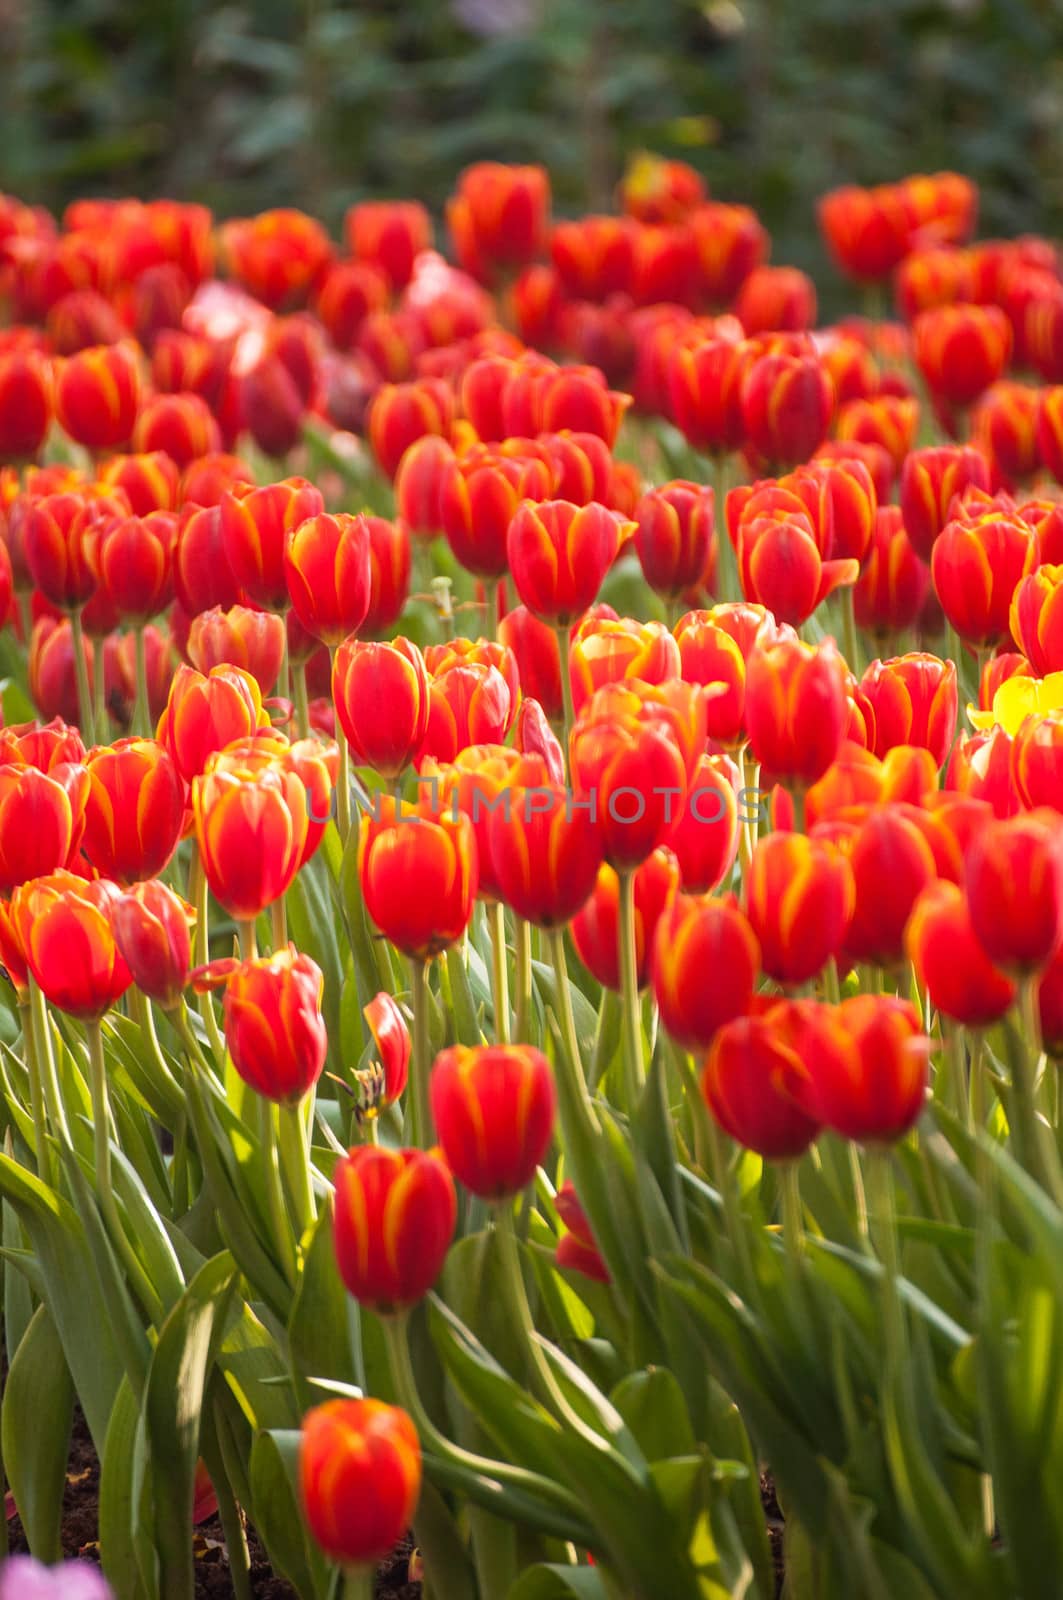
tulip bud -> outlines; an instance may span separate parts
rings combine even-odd
[[[933,586],[945,615],[962,639],[979,645],[1000,643],[1008,638],[1012,598],[1020,581],[1037,565],[1038,555],[1037,539],[1029,525],[1014,515],[986,513],[969,520],[961,517],[950,521],[934,544],[931,560]]]
[[[861,692],[870,702],[874,717],[874,753],[881,758],[891,749],[901,745],[917,746],[929,750],[938,768],[945,764],[955,737],[958,699],[956,664],[931,655],[914,653],[884,662],[876,660],[869,667],[860,682]]]
[[[285,644],[284,618],[237,604],[224,612],[219,606],[203,612],[193,618],[187,639],[187,654],[193,666],[201,673],[210,674],[215,668],[236,667],[254,679],[262,695],[268,695],[277,683],[283,661]]]
[[[90,782],[85,808],[85,830],[81,850],[98,873],[123,884],[156,877],[170,861],[182,832],[185,815],[185,786],[168,751],[152,739],[126,738],[111,746],[96,747],[85,759]]]
[[[94,452],[122,449],[131,438],[141,396],[141,385],[137,357],[127,344],[114,344],[85,349],[60,364],[56,394],[56,412],[59,423],[70,438]]]
[[[381,799],[377,815],[362,817],[359,847],[359,876],[366,907],[377,928],[403,953],[421,961],[439,953],[460,938],[471,920],[477,885],[477,862],[474,832],[467,816],[433,816],[426,808],[400,807]],[[417,884],[417,895],[410,894],[410,884]]]
[[[178,1006],[188,982],[190,962],[190,926],[195,920],[194,910],[164,884],[154,879],[135,885],[113,903],[112,921],[117,949],[129,968],[133,983],[149,998],[168,1011]]]
[[[335,1199],[334,1240],[338,1270],[349,1294],[381,1315],[392,1315],[417,1303],[437,1281],[453,1236],[456,1220],[456,1197],[450,1171],[439,1151],[393,1150],[361,1145],[340,1159],[334,1171]]]
[[[574,795],[552,780],[542,757],[524,756],[491,802],[484,796],[481,803],[489,811],[484,828],[490,869],[499,896],[519,916],[539,927],[561,927],[581,909],[594,889],[602,856],[601,838],[593,810],[593,801],[578,790]]]
[[[968,488],[989,490],[989,470],[985,457],[974,447],[944,446],[913,450],[904,461],[901,475],[900,501],[903,524],[914,549],[923,560],[929,562],[935,541],[950,518],[952,502]]]
[[[387,644],[348,639],[337,648],[333,676],[333,697],[341,726],[357,765],[369,766],[388,779],[398,778],[423,745],[429,718],[429,684],[424,659],[418,647],[402,636]]]
[[[635,513],[636,528],[635,545],[646,580],[655,591],[669,598],[677,597],[686,589],[702,583],[711,588],[709,577],[715,566],[714,492],[710,489],[680,480],[649,491],[641,499]]]
[[[257,728],[268,726],[269,719],[263,708],[258,684],[250,674],[237,667],[215,666],[205,675],[183,664],[174,675],[167,705],[158,725],[156,737],[169,751],[181,776],[187,783],[204,770],[211,755],[238,739],[245,738]]]
[[[872,808],[854,836],[848,856],[855,886],[855,909],[844,943],[845,954],[852,962],[868,962],[888,967],[898,964],[903,958],[905,929],[915,901],[936,875],[934,855],[926,836],[913,817],[897,804]]]
[[[223,543],[234,575],[254,603],[271,610],[285,611],[290,603],[285,562],[285,552],[289,535],[309,518],[318,516],[323,511],[323,500],[319,490],[302,478],[291,478],[240,495],[230,492],[223,496],[220,507]]]
[[[182,471],[198,458],[221,449],[222,441],[218,424],[205,400],[196,393],[158,394],[145,402],[138,416],[133,435],[134,450],[141,452],[164,451]]]
[[[991,961],[1013,977],[1036,973],[1052,960],[1063,938],[1063,842],[1060,838],[1058,816],[1046,810],[991,823],[974,838],[968,857],[965,883],[972,927]]]
[[[89,783],[83,766],[63,763],[51,765],[47,774],[35,766],[7,764],[0,766],[0,892],[8,893],[20,883],[46,875],[72,864],[83,835]]]
[[[911,1003],[893,996],[863,994],[845,1000],[824,1018],[819,1039],[814,1031],[803,1061],[809,1078],[802,1098],[813,1116],[843,1137],[868,1143],[891,1142],[902,1137],[915,1122],[925,1104],[930,1046]]]
[[[870,548],[862,571],[853,591],[854,618],[859,627],[884,639],[912,627],[922,613],[930,587],[930,571],[916,553],[904,526],[900,508],[884,504],[877,512]]]
[[[314,1539],[329,1558],[345,1565],[374,1565],[386,1556],[407,1531],[413,1519],[420,1493],[422,1471],[420,1446],[415,1425],[404,1411],[374,1399],[349,1400],[337,1399],[311,1409],[303,1418],[299,1455],[300,1498],[306,1522]]]
[[[319,1079],[327,1052],[327,1035],[320,1008],[324,979],[314,960],[290,945],[266,957],[235,963],[224,974],[223,1022],[226,1044],[235,1069],[244,1082],[265,1099],[296,1105]],[[209,983],[211,968],[203,969]]]
[[[933,394],[954,408],[966,408],[1000,377],[1010,357],[1012,342],[1011,326],[1004,311],[993,305],[980,306],[965,304],[940,306],[921,313],[914,321],[912,331],[914,359]]]
[[[669,847],[678,859],[683,891],[693,894],[707,893],[727,878],[733,866],[738,846],[738,769],[728,755],[704,755],[699,758],[675,826],[668,835]]]
[[[444,1155],[458,1180],[474,1195],[493,1202],[508,1199],[530,1183],[552,1139],[557,1100],[552,1071],[544,1054],[528,1044],[475,1047],[456,1045],[437,1056],[430,1078],[431,1110]]]
[[[177,602],[189,618],[216,607],[226,610],[246,599],[232,569],[226,549],[220,509],[216,506],[204,507],[189,504],[182,511],[173,556],[173,578]]]
[[[1043,677],[1063,669],[1063,565],[1042,565],[1021,579],[1014,591],[1010,606],[1009,625],[1011,634],[1030,663],[1034,676]]]
[[[437,379],[423,379],[418,381],[385,384],[377,391],[370,406],[368,426],[373,453],[385,475],[394,480],[406,451],[413,445],[431,434],[448,438],[454,421],[454,398],[450,386]]]
[[[799,1055],[779,1035],[769,1017],[739,1016],[723,1025],[715,1036],[701,1079],[702,1094],[717,1123],[736,1141],[769,1160],[792,1160],[801,1154],[818,1134],[818,1125],[801,1107],[804,1070]]]
[[[350,208],[345,217],[344,230],[352,255],[360,262],[370,263],[382,273],[391,289],[397,291],[404,289],[411,279],[417,256],[432,247],[432,223],[426,208],[417,201],[377,201],[361,203]]]
[[[910,249],[912,226],[910,216],[899,185],[887,184],[868,189],[847,185],[832,191],[819,201],[817,209],[819,225],[832,256],[842,271],[859,282],[874,283],[887,279]]]
[[[564,501],[545,501],[536,506],[522,504],[508,527],[507,548],[509,565],[520,600],[535,615],[562,627],[574,621],[594,602],[602,582],[624,541],[634,532],[634,526],[597,503],[579,507]]]
[[[920,983],[925,987],[932,1005],[946,1017],[973,1028],[987,1027],[1004,1016],[1016,997],[1016,985],[991,962],[973,929],[966,898],[961,888],[954,883],[941,881],[928,886],[915,902],[905,936],[906,948]]]
[[[792,267],[763,265],[755,268],[744,280],[735,298],[734,313],[748,336],[777,332],[801,332],[813,326],[816,320],[817,298],[814,283],[804,272]]]
[[[467,167],[459,177],[456,193],[447,203],[446,218],[460,266],[481,282],[492,282],[501,267],[523,266],[541,254],[546,242],[549,222],[550,182],[545,168],[533,165],[519,166],[486,161]]]
[[[682,1047],[693,1050],[709,1048],[720,1027],[749,1011],[760,966],[760,950],[751,926],[732,895],[722,898],[680,894],[658,920],[652,959],[653,992],[665,1028]]]
[[[17,462],[37,457],[50,425],[53,408],[53,389],[51,369],[47,359],[36,350],[14,350],[0,354],[0,459]]]
[[[525,698],[533,698],[541,705],[547,717],[556,720],[562,713],[562,692],[559,645],[556,631],[533,615],[525,606],[518,606],[504,616],[498,626],[498,638],[513,654],[518,664],[521,687]]]
[[[192,804],[197,843],[208,885],[218,902],[238,921],[251,922],[286,893],[303,861],[308,829],[308,796],[306,784],[293,765],[265,751],[260,758],[237,747],[217,753],[192,781]]]
[[[767,354],[752,362],[746,374],[742,388],[742,418],[746,437],[753,450],[767,462],[786,465],[807,461],[826,436],[834,408],[833,383],[815,355]]]
[[[746,720],[752,752],[766,774],[774,781],[808,785],[820,778],[834,759],[841,744],[846,718],[846,695],[841,663],[836,651],[825,646],[814,648],[794,640],[783,640],[754,650],[748,659],[746,683]]]
[[[777,982],[790,986],[809,982],[841,949],[855,906],[855,888],[852,871],[843,853],[825,841],[793,833],[774,833],[761,840],[754,850],[745,879],[745,910],[760,947],[762,969]]]

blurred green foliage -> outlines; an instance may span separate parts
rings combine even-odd
[[[552,172],[559,211],[607,206],[628,153],[644,147],[694,161],[718,196],[755,204],[775,236],[774,258],[823,271],[811,218],[816,195],[845,180],[869,182],[947,166],[970,173],[983,187],[982,233],[1063,232],[1063,7],[1058,0],[359,0],[0,0],[5,92],[0,101],[0,187],[57,209],[78,193],[129,193],[199,198],[231,216],[279,204],[299,204],[337,226],[347,205],[366,195],[417,194],[439,209],[460,167],[479,158],[543,161]]]

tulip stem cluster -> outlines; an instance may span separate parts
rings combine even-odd
[[[635,874],[629,871],[619,874],[619,945],[622,991],[626,1096],[629,1115],[635,1116],[644,1080],[644,1067],[637,967],[635,895]]]

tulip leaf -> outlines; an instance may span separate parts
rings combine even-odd
[[[324,1562],[306,1534],[298,1496],[298,1459],[300,1436],[298,1429],[262,1431],[255,1436],[250,1461],[251,1512],[253,1522],[273,1565],[292,1584],[301,1600],[324,1600],[329,1582]]]
[[[12,1359],[4,1388],[0,1431],[4,1466],[32,1554],[48,1566],[62,1558],[60,1531],[74,1399],[74,1392],[59,1336],[47,1307],[39,1305]]]
[[[331,1207],[324,1207],[309,1238],[288,1324],[289,1345],[297,1399],[304,1410],[321,1398],[313,1392],[310,1381],[315,1374],[322,1374],[352,1384],[357,1380],[350,1356],[350,1342],[346,1292],[336,1267]]]
[[[425,1471],[428,1477],[441,1488],[453,1490],[467,1496],[475,1505],[491,1513],[493,1519],[505,1518],[546,1535],[560,1538],[586,1546],[593,1538],[593,1529],[574,1515],[570,1516],[553,1501],[542,1500],[491,1477],[488,1473],[475,1471],[455,1461],[427,1453],[424,1459]]]
[[[20,1217],[40,1265],[47,1303],[97,1450],[102,1450],[108,1421],[124,1369],[114,1334],[114,1309],[103,1297],[84,1226],[71,1205],[7,1155],[0,1155],[0,1189]],[[93,1328],[92,1339],[85,1338],[85,1327]]]
[[[195,1074],[191,1072],[186,1080],[189,1111],[204,1172],[224,1238],[239,1266],[276,1314],[286,1318],[290,1300],[288,1287],[261,1240],[240,1190],[235,1154],[219,1123],[217,1106],[208,1106],[203,1089]]]
[[[34,1312],[32,1281],[20,1267],[21,1260],[25,1259],[26,1264],[36,1266],[36,1259],[31,1251],[24,1248],[26,1242],[19,1219],[9,1202],[1,1201],[0,1206],[4,1260],[13,1266],[14,1270],[5,1270],[3,1276],[3,1327],[7,1358],[10,1363],[20,1345]]]
[[[113,1011],[107,1020],[104,1032],[105,1047],[115,1085],[125,1093],[131,1093],[140,1105],[172,1132],[178,1126],[184,1111],[183,1099],[176,1080],[167,1081],[160,1071],[138,1023]]]
[[[601,1573],[596,1567],[541,1564],[526,1571],[509,1590],[505,1600],[608,1600],[609,1591],[604,1587]]]
[[[653,1368],[629,1374],[612,1392],[611,1400],[637,1441],[646,1459],[653,1462],[674,1456],[695,1454],[696,1443],[685,1399],[675,1376],[665,1368]]]
[[[229,1253],[221,1253],[202,1267],[166,1318],[158,1336],[148,1373],[137,1444],[138,1456],[150,1485],[154,1516],[154,1541],[163,1600],[179,1600],[194,1589],[192,1515],[202,1407],[210,1368],[236,1278],[235,1263]]]
[[[158,1586],[150,1535],[150,1521],[142,1494],[136,1491],[136,1442],[139,1423],[139,1408],[128,1379],[123,1379],[117,1393],[101,1455],[98,1522],[102,1563],[117,1600],[157,1600]]]

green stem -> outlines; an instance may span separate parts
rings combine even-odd
[[[853,674],[860,677],[861,665],[855,620],[853,590],[852,585],[842,588],[840,598],[841,602],[844,650],[846,662]]]
[[[854,1141],[848,1141],[850,1172],[856,1212],[857,1230],[862,1245],[869,1254],[871,1247],[868,1208],[859,1148]]]
[[[413,1026],[409,1107],[410,1141],[414,1147],[429,1148],[434,1141],[434,1126],[431,1112],[429,1090],[430,1063],[428,968],[427,961],[411,957],[410,965]]]
[[[806,809],[805,790],[796,784],[790,791],[793,809],[793,832],[803,834],[807,831],[806,824]]]
[[[210,962],[209,937],[209,890],[197,841],[192,838],[188,898],[195,909],[196,919],[193,940],[193,965],[198,966]],[[210,992],[204,991],[198,998],[199,1009],[216,1063],[220,1068],[225,1058],[226,1048],[217,1020]]]
[[[19,999],[19,1014],[22,1030],[25,1061],[28,1076],[31,1108],[34,1127],[35,1159],[37,1174],[48,1187],[54,1187],[52,1153],[48,1141],[42,1083],[34,1035],[33,1019],[28,1000]]]
[[[711,1169],[711,1154],[713,1147],[713,1130],[709,1111],[703,1096],[689,1055],[676,1044],[670,1040],[673,1060],[683,1084],[690,1112],[693,1129],[695,1162],[707,1174]]]
[[[711,1140],[711,1169],[714,1181],[722,1197],[726,1230],[739,1270],[739,1284],[747,1294],[755,1292],[756,1283],[746,1230],[746,1221],[741,1208],[741,1200],[723,1136],[710,1108],[709,1125]]]
[[[947,1066],[946,1103],[962,1119],[966,1127],[971,1128],[970,1099],[968,1089],[966,1051],[963,1028],[957,1024],[947,1025],[945,1038]]]
[[[987,1116],[986,1077],[986,1069],[984,1055],[984,1035],[980,1029],[973,1033],[971,1044],[969,1091],[969,1116],[970,1126],[977,1132],[985,1128]]]
[[[373,1600],[375,1592],[375,1583],[376,1573],[374,1568],[369,1566],[344,1569],[340,1596],[340,1600]]]
[[[570,667],[571,647],[570,631],[567,625],[560,625],[555,630],[558,638],[563,709],[563,731],[562,748],[567,772],[569,739],[574,721],[574,714]]]
[[[270,1225],[282,1273],[289,1286],[294,1286],[297,1275],[296,1258],[289,1219],[284,1200],[272,1101],[256,1094],[260,1148]]]
[[[279,1106],[279,1127],[280,1149],[291,1194],[298,1235],[301,1240],[315,1220],[316,1213],[306,1128],[301,1103],[290,1103]]]
[[[86,743],[95,742],[93,703],[87,666],[84,653],[84,636],[80,609],[71,612],[72,645],[80,727]]]
[[[606,1441],[574,1409],[563,1392],[544,1351],[542,1341],[536,1329],[527,1294],[514,1225],[512,1205],[506,1201],[495,1211],[495,1229],[509,1306],[544,1400],[554,1410],[562,1424],[596,1449],[607,1449]]]
[[[237,927],[238,931],[241,959],[246,962],[255,960],[257,956],[257,941],[256,922],[252,919],[238,921]]]
[[[145,626],[141,624],[134,628],[136,686],[136,696],[133,713],[132,728],[133,733],[147,738],[152,734],[147,673],[146,638]]]
[[[595,1133],[600,1132],[600,1125],[588,1092],[572,1007],[565,951],[563,929],[549,929],[547,935],[555,975],[561,1034],[565,1048],[562,1054],[562,1068],[570,1078],[570,1086],[574,1097],[582,1106],[587,1127]]]
[[[510,1044],[510,1027],[508,977],[504,906],[497,900],[487,907],[492,950],[492,992],[496,1043],[502,1045]]]
[[[64,1148],[72,1151],[72,1141],[57,1074],[52,1042],[50,1022],[43,993],[31,974],[29,980],[31,1020],[35,1036],[35,1052],[40,1074],[43,1095],[49,1118]]]
[[[895,1377],[904,1371],[907,1354],[907,1335],[903,1307],[899,1292],[900,1264],[891,1148],[883,1145],[867,1146],[869,1184],[874,1242],[883,1268],[883,1311],[887,1375]]]
[[[155,1026],[151,1002],[140,990],[134,987],[128,991],[130,1016],[136,1022],[147,1045],[152,1062],[163,1082],[179,1101],[182,1097],[182,1090],[165,1060]]]
[[[484,606],[484,635],[490,640],[495,640],[497,631],[499,578],[487,578],[484,582],[485,601]]]
[[[107,741],[110,732],[107,713],[105,686],[105,663],[104,640],[97,637],[93,642],[93,715],[94,737],[97,743],[103,744]]]
[[[634,1116],[645,1079],[638,986],[635,915],[635,873],[627,870],[619,875],[619,952],[622,999],[626,1099],[628,1114]]]
[[[309,737],[310,727],[309,704],[305,661],[292,664],[292,674],[297,733],[300,740]]]
[[[339,763],[337,781],[337,806],[336,817],[341,843],[345,849],[351,831],[352,819],[350,785],[350,750],[337,717],[337,725],[339,752]],[[335,675],[335,662],[338,645],[330,647],[333,679]]]
[[[549,1502],[581,1522],[584,1514],[575,1497],[561,1485],[530,1470],[477,1455],[456,1444],[436,1428],[422,1401],[410,1354],[408,1338],[408,1312],[396,1317],[382,1317],[380,1323],[385,1335],[391,1372],[398,1400],[414,1421],[423,1447],[444,1460]]]
[[[531,930],[526,920],[516,917],[515,922],[515,980],[516,996],[513,1037],[517,1043],[529,1043],[529,1031],[532,1007],[532,971]]]
[[[153,1322],[160,1325],[164,1312],[163,1306],[131,1245],[119,1215],[113,1191],[110,1140],[111,1119],[107,1087],[106,1066],[100,1022],[92,1019],[86,1023],[90,1061],[90,1079],[93,1120],[95,1176],[101,1211],[113,1244],[117,1251],[140,1303]]]
[[[286,949],[289,941],[288,934],[285,898],[282,896],[273,902],[270,909],[271,921],[271,940],[273,953]]]

